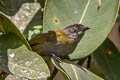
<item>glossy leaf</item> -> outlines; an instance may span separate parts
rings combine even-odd
[[[100,46],[103,41],[104,41],[111,30],[114,23],[116,19],[117,14],[119,6],[119,0],[102,0],[101,3],[101,7],[98,12],[97,8],[98,10],[98,4],[97,0],[62,0],[47,0],[46,6],[45,9],[43,25],[44,31],[46,31],[56,29],[62,29],[69,25],[77,23],[78,24],[82,24],[91,28],[89,31],[87,31],[85,35],[78,45],[78,46],[74,52],[70,55],[70,59],[73,59],[71,60],[82,58],[88,56],[90,54]]]
[[[120,80],[120,69],[119,71],[120,66],[119,61],[120,63],[120,53],[116,48],[112,42],[108,39],[106,40],[105,41],[94,53],[96,53],[94,55],[97,62],[99,66],[104,73],[106,77],[107,80]]]
[[[68,76],[70,78],[65,80],[105,80],[96,75],[86,69],[82,67],[78,67],[78,66],[70,63],[64,62],[59,63],[53,59],[52,60],[53,63],[56,67],[57,68],[63,73],[64,71],[64,75]]]
[[[22,34],[18,29],[15,24],[14,24],[8,19],[6,15],[4,15],[1,11],[0,14],[0,32],[2,32],[6,34],[6,33],[10,33],[10,32],[14,33],[18,36],[20,37],[23,42],[28,48],[29,49],[31,50],[31,48],[28,43],[24,36]]]
[[[17,76],[24,77],[30,79],[34,79],[45,78],[49,76],[50,74],[49,70],[46,64],[42,58],[43,57],[41,57],[36,53],[28,50],[19,37],[12,33],[8,33],[10,34],[5,34],[0,36],[0,68],[9,73],[11,73]]]

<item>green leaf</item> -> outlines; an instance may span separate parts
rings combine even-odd
[[[11,74],[7,76],[5,80],[27,80],[29,79],[19,77],[14,75],[11,75]]]
[[[23,42],[28,48],[29,49],[31,50],[31,48],[28,43],[24,36],[22,34],[18,29],[15,24],[14,24],[8,19],[6,15],[4,15],[1,11],[0,13],[0,32],[2,32],[6,34],[6,33],[10,33],[10,32],[14,33],[18,36],[20,37],[20,38]]]
[[[112,42],[108,39],[106,40],[105,41],[94,53],[96,53],[94,55],[97,62],[99,66],[104,73],[105,75],[107,80],[120,80],[120,69],[119,71],[120,66],[119,61],[120,63],[120,53]]]
[[[23,78],[13,75],[9,75],[6,77],[7,78],[3,80],[28,80],[30,79]],[[41,80],[47,80],[45,79],[38,79]]]
[[[41,20],[37,22],[33,25],[28,26],[24,31],[24,33],[23,33],[26,37],[29,41],[30,40],[34,37],[42,33],[42,21]]]
[[[47,0],[44,16],[43,26],[44,30],[45,31],[57,29],[62,29],[69,25],[74,24],[76,23],[86,25],[84,26],[89,26],[91,29],[88,31],[86,33],[83,38],[78,45],[78,46],[74,52],[70,55],[70,59],[72,60],[86,57],[99,47],[103,41],[104,41],[111,30],[114,23],[115,22],[119,7],[119,0],[102,0],[101,7],[99,11],[97,11],[98,5],[98,4],[97,0],[62,0]]]
[[[0,77],[0,80],[6,80],[4,78]]]
[[[54,65],[62,74],[65,80],[70,80],[70,79],[69,75],[65,72],[58,62],[53,58],[51,58],[51,60]],[[62,63],[63,63],[63,62],[62,61]]]
[[[69,79],[65,79],[68,80],[105,80],[101,78],[91,72],[86,69],[82,67],[78,67],[78,66],[70,63],[64,62],[59,63],[56,61],[54,60],[56,59],[52,59],[53,64],[57,67],[55,68],[57,68],[63,73],[64,71],[64,75],[69,76]]]
[[[38,1],[40,4],[42,8],[44,8],[45,0],[38,0]]]
[[[20,39],[18,38],[20,37],[18,37],[12,33],[8,33],[10,34],[6,34],[0,35],[0,68],[9,73],[10,73],[8,66],[8,57],[7,53],[8,51],[7,50],[11,48],[12,49],[18,48],[18,47],[22,46],[22,43]]]
[[[5,80],[5,77],[0,76],[0,80]]]
[[[50,74],[50,73],[48,68],[46,64],[42,58],[41,56],[40,56],[36,53],[28,50],[19,37],[12,33],[10,33],[6,34],[0,35],[0,68],[9,73],[11,73],[17,76],[24,77],[30,79],[34,79],[45,78],[51,75]]]

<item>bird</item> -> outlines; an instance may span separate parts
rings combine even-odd
[[[37,53],[42,56],[51,56],[57,58],[55,59],[60,59],[60,57],[64,57],[67,56],[73,52],[84,35],[86,30],[90,29],[90,28],[81,24],[72,24],[68,26],[63,29],[55,30],[51,30],[47,32],[43,33],[39,35],[38,35],[30,40],[29,43],[33,51]]]

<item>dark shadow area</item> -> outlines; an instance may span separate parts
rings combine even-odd
[[[34,0],[3,0],[4,5],[9,9],[12,11],[8,11],[0,7],[0,11],[4,13],[9,16],[14,16],[19,10],[24,3],[34,3]]]

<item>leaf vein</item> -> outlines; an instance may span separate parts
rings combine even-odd
[[[73,65],[71,64],[70,64],[75,74],[75,76],[76,80],[79,80],[77,74],[77,73]]]
[[[80,25],[82,22],[84,17],[89,5],[91,0],[88,0],[88,1],[83,12],[80,20],[79,23]]]

